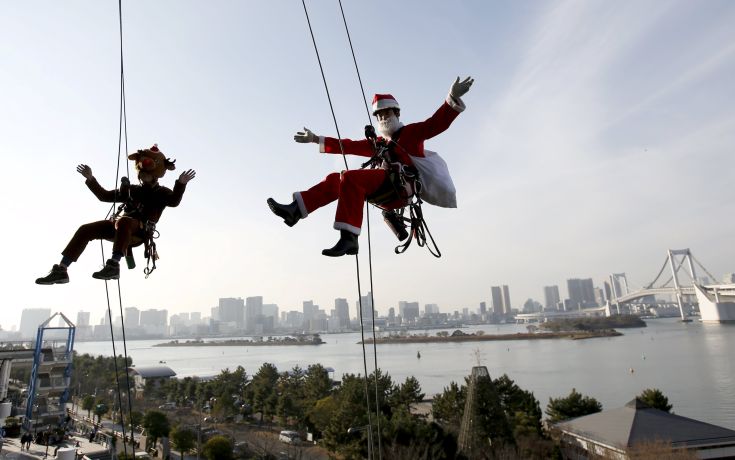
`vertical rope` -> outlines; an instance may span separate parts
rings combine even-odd
[[[118,0],[120,49],[120,78],[121,98],[120,102],[121,112],[118,141],[118,176],[119,172],[120,154],[122,139],[124,136],[124,149],[127,158],[127,152],[129,151],[127,125],[126,100],[125,85],[124,62],[123,33],[122,8],[122,0]],[[127,368],[129,359],[127,349],[122,296],[120,282],[118,278],[118,293],[124,354],[126,369],[125,375],[126,379],[126,384],[128,408],[128,419],[130,423],[130,438],[133,454],[135,456],[135,450],[134,425],[132,417],[132,402],[130,378]],[[125,161],[127,178],[130,176],[130,166],[128,161]],[[122,418],[123,434],[125,440],[125,433],[124,429],[125,423],[124,418]]]
[[[302,0],[302,3],[313,45],[319,66],[331,112],[337,135],[340,150],[346,169],[349,170],[345,153],[343,148],[342,139],[328,87],[322,63],[319,54],[317,45],[305,2],[305,0]],[[362,315],[362,295],[360,283],[360,277],[359,260],[358,255],[355,255],[356,270],[357,278],[359,312],[361,328],[363,361],[365,376],[365,385],[366,407],[368,418],[368,428],[372,434],[372,417],[370,407],[370,400],[368,382],[367,360],[366,356],[364,336],[364,327]],[[371,454],[374,449],[372,445],[372,436],[368,435],[368,459],[372,458]],[[377,376],[377,368],[376,370],[376,378]]]
[[[370,215],[369,211],[370,207],[366,201],[365,212],[366,216],[368,247],[369,278],[370,284],[371,307],[373,323],[372,333],[373,339],[373,348],[375,375],[375,402],[377,423],[378,451],[378,458],[382,460],[382,438],[380,424],[380,408],[379,399],[377,349],[375,327],[375,306],[373,280],[372,257],[371,236]],[[366,112],[368,123],[373,126],[371,115],[368,106],[363,83],[357,62],[355,53],[341,0],[338,0],[341,13],[357,76],[362,95],[364,105]]]

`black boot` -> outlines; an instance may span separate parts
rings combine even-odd
[[[335,245],[335,246],[329,249],[324,249],[322,252],[323,255],[331,257],[337,257],[345,255],[345,254],[352,255],[358,254],[359,245],[358,244],[358,236],[346,230],[340,230],[341,235],[339,240]]]
[[[92,274],[93,278],[98,279],[106,280],[110,280],[119,279],[120,270],[120,266],[118,262],[112,259],[109,259],[101,270]]]
[[[66,268],[60,265],[54,264],[49,274],[44,277],[36,279],[36,284],[45,285],[60,284],[64,284],[69,282],[68,272]]]
[[[290,227],[294,226],[302,217],[301,212],[296,201],[293,201],[291,204],[285,205],[278,203],[273,199],[269,197],[267,203],[272,212],[283,219],[286,224]]]

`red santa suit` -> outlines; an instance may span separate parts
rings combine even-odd
[[[334,228],[338,230],[344,230],[360,235],[363,215],[363,204],[366,198],[377,191],[388,179],[388,171],[381,169],[362,169],[329,174],[323,181],[307,190],[294,193],[294,198],[303,217],[321,207],[338,199]],[[414,166],[413,158],[425,158],[424,141],[444,132],[465,108],[464,102],[448,96],[446,100],[433,115],[424,121],[409,124],[402,127],[399,138],[393,150],[395,158],[401,163],[408,166]],[[372,142],[366,139],[360,140],[342,139],[341,143],[345,154],[371,157],[375,154]],[[319,141],[321,153],[341,154],[339,139],[321,136]],[[406,205],[405,200],[397,199],[392,202],[380,205],[388,209],[400,208]]]

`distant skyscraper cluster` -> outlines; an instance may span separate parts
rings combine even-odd
[[[354,303],[355,307],[353,311],[347,298],[334,298],[334,307],[327,312],[311,300],[303,301],[300,309],[281,310],[278,305],[265,303],[262,296],[219,298],[216,306],[210,308],[210,316],[205,316],[200,312],[177,313],[169,316],[167,309],[129,307],[124,309],[123,317],[114,317],[111,326],[107,316],[103,314],[98,324],[92,324],[90,312],[78,311],[76,319],[76,339],[109,339],[111,331],[117,335],[125,325],[127,338],[200,337],[250,335],[264,335],[276,333],[311,333],[355,330],[362,324],[366,329],[387,330],[428,327],[451,327],[455,325],[510,321],[516,313],[533,313],[541,311],[569,311],[601,306],[629,293],[629,287],[624,273],[611,274],[598,288],[591,278],[570,278],[566,280],[567,297],[563,299],[558,285],[543,286],[543,303],[529,298],[513,307],[509,286],[502,284],[490,286],[489,301],[480,301],[476,307],[463,306],[444,313],[436,302],[421,304],[417,301],[402,300],[387,309],[387,315],[381,315],[372,304],[373,298],[370,291]],[[39,326],[51,316],[51,310],[47,308],[23,309],[18,330],[0,330],[0,340],[29,340],[34,338]],[[722,284],[735,284],[735,273],[726,273],[722,278]],[[708,277],[697,280],[703,284],[718,283]],[[641,299],[641,304],[654,303],[655,298]]]

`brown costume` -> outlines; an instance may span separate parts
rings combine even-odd
[[[151,149],[139,150],[127,158],[134,161],[140,185],[131,185],[126,177],[122,179],[120,189],[110,190],[104,189],[93,176],[91,168],[85,165],[79,165],[76,170],[87,179],[86,184],[99,200],[108,203],[118,202],[122,204],[113,218],[81,225],[62,252],[63,258],[60,264],[53,266],[49,275],[36,280],[36,284],[61,284],[69,282],[65,267],[78,259],[90,241],[98,239],[104,239],[113,242],[113,255],[102,270],[93,274],[94,278],[107,280],[119,278],[119,261],[123,255],[131,254],[130,248],[146,241],[146,256],[153,260],[153,269],[145,268],[148,275],[155,267],[155,244],[152,240],[156,225],[165,207],[176,207],[180,203],[188,181],[194,178],[195,173],[192,169],[182,173],[175,183],[173,190],[158,184],[158,179],[164,176],[166,171],[175,169],[174,161],[168,160],[155,144]]]
[[[181,201],[186,186],[177,180],[173,190],[157,184],[151,185],[130,185],[130,198],[127,202],[123,216],[114,221],[104,220],[81,225],[61,255],[68,257],[75,262],[91,240],[104,239],[113,242],[113,253],[126,254],[130,245],[139,245],[143,240],[145,222],[157,223],[165,207],[177,207]],[[96,179],[92,178],[85,183],[100,201],[107,202],[121,201],[125,199],[119,189],[109,191],[100,186]]]

